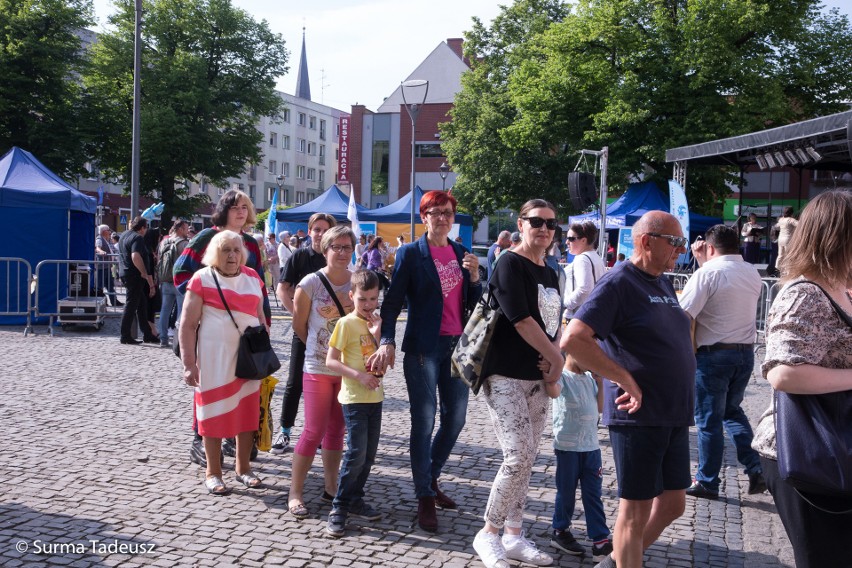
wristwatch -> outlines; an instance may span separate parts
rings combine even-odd
[[[390,345],[394,347],[395,348],[396,347],[395,340],[391,338],[382,337],[380,341],[380,345],[384,346],[385,345]]]

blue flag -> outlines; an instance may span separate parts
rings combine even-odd
[[[277,235],[277,213],[278,197],[280,189],[276,188],[273,193],[272,199],[270,204],[269,213],[266,223],[266,234],[264,235],[265,239],[269,234],[273,234]]]

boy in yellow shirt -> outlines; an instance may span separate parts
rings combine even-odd
[[[342,407],[347,433],[347,449],[344,456],[338,483],[338,488],[328,520],[326,531],[330,536],[339,537],[344,535],[348,515],[369,520],[378,520],[382,515],[364,501],[364,487],[375,459],[380,436],[383,393],[381,375],[371,374],[364,364],[377,349],[382,319],[374,312],[378,306],[379,280],[373,270],[359,269],[351,277],[350,298],[354,301],[355,310],[338,321],[330,338],[326,364],[331,371],[340,373],[343,377],[338,399]]]

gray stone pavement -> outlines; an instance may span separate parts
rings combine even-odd
[[[117,319],[109,319],[103,330],[57,331],[55,338],[47,335],[45,326],[36,326],[35,334],[25,338],[21,327],[0,327],[0,365],[7,386],[0,401],[0,430],[5,434],[0,453],[3,488],[0,494],[0,565],[127,566],[371,566],[482,566],[471,547],[501,457],[482,398],[471,398],[467,423],[442,479],[444,489],[461,503],[459,512],[439,511],[440,531],[432,536],[415,527],[416,508],[407,457],[408,405],[400,365],[387,375],[384,421],[378,460],[367,487],[368,498],[385,516],[377,523],[350,521],[346,536],[338,540],[323,535],[329,506],[321,501],[322,477],[319,457],[306,483],[307,504],[313,515],[300,523],[286,512],[291,453],[280,456],[262,453],[254,467],[266,483],[263,490],[239,489],[233,478],[233,460],[226,458],[226,481],[235,488],[229,497],[209,497],[202,486],[203,471],[187,459],[191,433],[191,390],[181,382],[179,362],[169,350],[150,345],[120,346]],[[721,498],[717,502],[688,498],[686,511],[646,553],[646,567],[793,567],[792,552],[769,495],[747,496],[747,479],[737,466],[732,448],[726,449]],[[546,431],[532,477],[525,527],[529,535],[555,556],[557,566],[594,566],[594,561],[558,554],[547,544],[555,468],[550,433]],[[601,429],[604,466],[604,504],[611,527],[616,508],[614,468],[606,429]],[[753,424],[769,401],[770,389],[758,376],[750,384],[744,406]],[[274,345],[285,361],[289,347],[289,322],[278,317],[273,326]],[[586,545],[582,505],[578,503],[574,532]],[[281,384],[271,405],[276,419],[280,411]]]

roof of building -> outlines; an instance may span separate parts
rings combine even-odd
[[[300,61],[299,70],[297,78],[296,91],[296,96],[306,100],[311,100],[310,86],[306,52],[305,29],[303,27],[303,34]]]
[[[441,42],[417,67],[405,80],[425,80],[429,82],[425,104],[453,103],[456,95],[461,89],[461,77],[464,72],[469,70],[468,66],[446,42]],[[382,113],[395,113],[400,111],[400,107],[403,103],[401,86],[396,88],[390,96],[386,98],[376,112]]]

